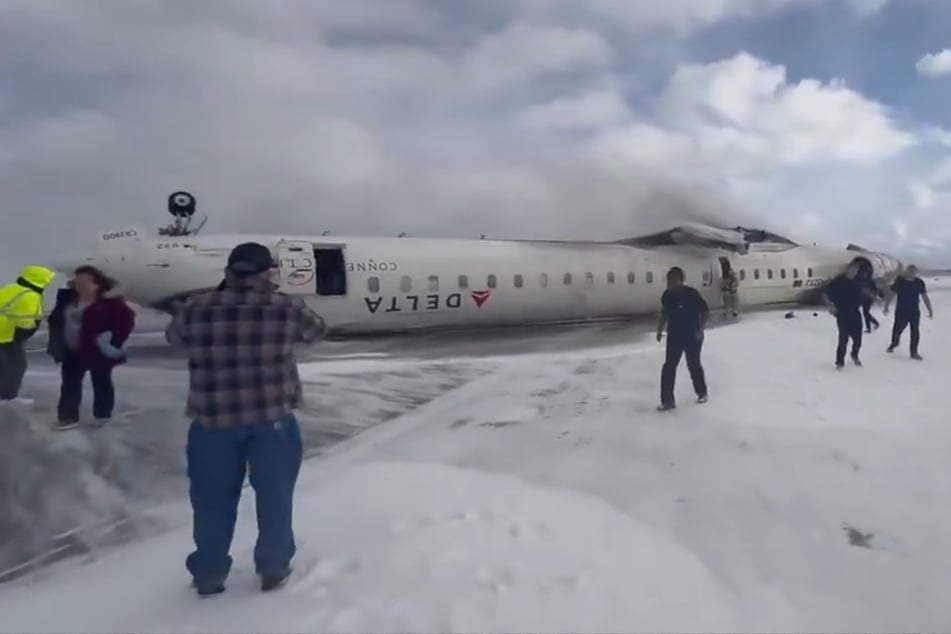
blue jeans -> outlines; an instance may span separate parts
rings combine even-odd
[[[276,421],[249,426],[219,429],[207,428],[193,422],[189,430],[187,445],[187,470],[190,483],[190,499],[193,510],[193,536],[196,549],[187,557],[186,566],[196,583],[223,583],[230,571],[232,563],[230,549],[234,534],[238,506],[246,471],[250,469],[250,482],[255,492],[258,530],[258,537],[254,552],[255,567],[258,574],[278,573],[289,569],[296,550],[292,525],[293,495],[302,460],[303,449],[299,425],[292,414]]]

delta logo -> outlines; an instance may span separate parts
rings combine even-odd
[[[480,290],[478,291],[472,291],[471,296],[475,303],[480,309],[486,301],[490,298],[491,292],[490,290]]]

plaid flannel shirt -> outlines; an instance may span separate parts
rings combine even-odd
[[[302,404],[302,392],[294,349],[295,343],[313,343],[325,333],[324,320],[307,308],[301,299],[275,291],[273,286],[267,279],[248,283],[229,276],[218,289],[194,295],[177,312],[165,331],[168,343],[188,349],[189,391],[186,414],[203,426],[216,428],[257,424],[273,421],[291,412]]]

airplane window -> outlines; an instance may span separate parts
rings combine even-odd
[[[522,288],[523,286],[523,276],[520,274],[516,274],[514,277],[514,286],[517,288]]]
[[[459,275],[458,278],[458,286],[460,289],[464,289],[468,288],[468,279],[466,275]]]
[[[594,278],[593,273],[589,272],[585,274],[585,279],[586,285],[591,286],[594,284]]]
[[[653,272],[649,271],[646,274],[646,283],[651,284],[653,281]]]
[[[754,269],[753,273],[754,279],[759,280],[760,278],[760,273],[759,269]]]
[[[745,269],[741,269],[739,273],[739,280],[742,281],[746,279],[746,273]]]
[[[437,292],[439,289],[439,280],[438,276],[428,276],[428,290],[431,292]]]
[[[572,277],[571,273],[565,273],[563,276],[563,283],[566,285],[570,285],[572,282]]]
[[[783,279],[787,278],[786,277],[786,269],[784,268],[783,267],[780,271],[780,277]]]
[[[810,266],[810,268],[808,268],[807,275],[810,278],[814,277],[813,276],[813,270]]]
[[[488,288],[496,288],[497,284],[497,279],[495,275],[493,274],[489,274],[487,280],[487,284]]]
[[[799,277],[799,272],[797,268],[794,268],[792,271],[793,277],[794,279],[798,279]]]
[[[773,279],[773,273],[772,269],[768,269],[767,272],[767,278],[769,279]]]
[[[614,272],[608,272],[607,275],[607,281],[610,285],[615,283],[615,276]]]
[[[380,287],[380,282],[379,278],[374,276],[375,277],[369,277],[367,282],[368,286],[368,291],[371,293],[379,293]]]
[[[548,275],[544,273],[540,274],[539,279],[540,286],[544,288],[548,286]]]
[[[709,282],[710,280],[710,276],[709,271],[704,271],[703,276],[702,275],[703,282]]]
[[[629,284],[634,284],[635,282],[635,273],[633,272],[629,272],[627,276],[628,285]]]
[[[411,291],[411,278],[408,276],[402,276],[401,279],[400,286],[401,292],[407,293]]]

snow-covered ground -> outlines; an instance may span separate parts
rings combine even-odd
[[[831,364],[836,332],[831,317],[802,311],[789,321],[774,313],[746,316],[740,325],[708,332],[705,355],[712,401],[693,405],[685,367],[679,377],[680,410],[662,415],[654,411],[663,347],[652,342],[557,353],[480,359],[484,373],[410,412],[338,445],[303,467],[295,523],[300,547],[289,587],[270,595],[259,595],[250,558],[254,538],[253,499],[246,495],[235,548],[236,563],[226,595],[199,601],[189,588],[183,561],[191,546],[188,525],[141,543],[111,549],[87,564],[66,563],[0,587],[0,628],[6,631],[218,631],[947,631],[951,624],[951,534],[947,531],[951,493],[951,442],[949,374],[951,297],[930,281],[938,319],[923,323],[922,363],[909,360],[906,349],[886,355],[888,324],[867,338],[863,367],[837,372]],[[346,360],[354,377],[409,360]]]

